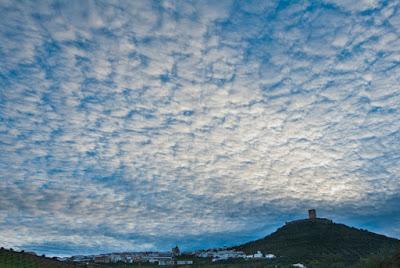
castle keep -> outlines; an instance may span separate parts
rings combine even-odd
[[[317,218],[316,215],[316,210],[314,209],[309,209],[308,211],[309,219],[312,220],[316,219]]]

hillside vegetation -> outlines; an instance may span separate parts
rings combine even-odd
[[[73,268],[78,266],[71,264],[65,263],[49,258],[42,257],[26,253],[21,252],[17,252],[3,249],[0,249],[0,268]]]
[[[254,241],[233,248],[238,250],[242,250],[247,253],[253,253],[258,250],[267,253],[272,253],[278,256],[284,262],[292,263],[299,262],[306,264],[310,267],[349,267],[356,264],[361,260],[375,254],[382,252],[386,252],[390,253],[399,246],[399,240],[370,232],[365,230],[358,229],[341,224],[334,223],[326,219],[318,219],[314,220],[300,220],[289,223],[280,228],[275,232],[262,239]]]
[[[358,264],[353,267],[356,268],[400,268],[400,247],[394,254],[390,254],[386,252],[377,253],[372,255],[367,258],[361,260]]]

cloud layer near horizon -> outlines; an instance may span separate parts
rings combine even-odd
[[[224,245],[253,239],[287,220],[301,216],[308,207],[316,207],[327,217],[370,226],[374,230],[400,237],[400,230],[394,228],[393,223],[400,223],[400,210],[396,205],[400,198],[400,88],[400,6],[397,2],[365,1],[361,6],[341,0],[323,2],[309,1],[83,1],[29,2],[1,1],[0,8],[0,220],[0,244],[58,254],[71,254],[106,251],[166,249],[178,242],[187,248]]]

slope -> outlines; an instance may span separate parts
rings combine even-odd
[[[366,230],[358,229],[341,224],[334,223],[327,219],[319,219],[310,220],[299,220],[288,223],[273,233],[261,239],[244,244],[233,248],[238,250],[242,250],[247,253],[253,253],[258,250],[260,250],[265,253],[272,253],[278,256],[284,261],[293,262],[301,262],[312,267],[347,267],[370,255],[380,252],[393,250],[399,246],[399,240],[370,232]]]
[[[0,268],[73,268],[77,265],[64,263],[50,258],[47,258],[21,252],[17,252],[3,249],[0,249]]]

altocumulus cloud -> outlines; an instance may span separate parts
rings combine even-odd
[[[109,251],[167,249],[177,242],[187,249],[238,243],[266,234],[284,221],[299,217],[307,207],[317,207],[324,216],[399,237],[400,209],[400,156],[400,7],[397,1],[310,1],[53,1],[18,2],[1,0],[0,9],[0,241],[2,245],[34,250],[51,254],[71,254]]]

